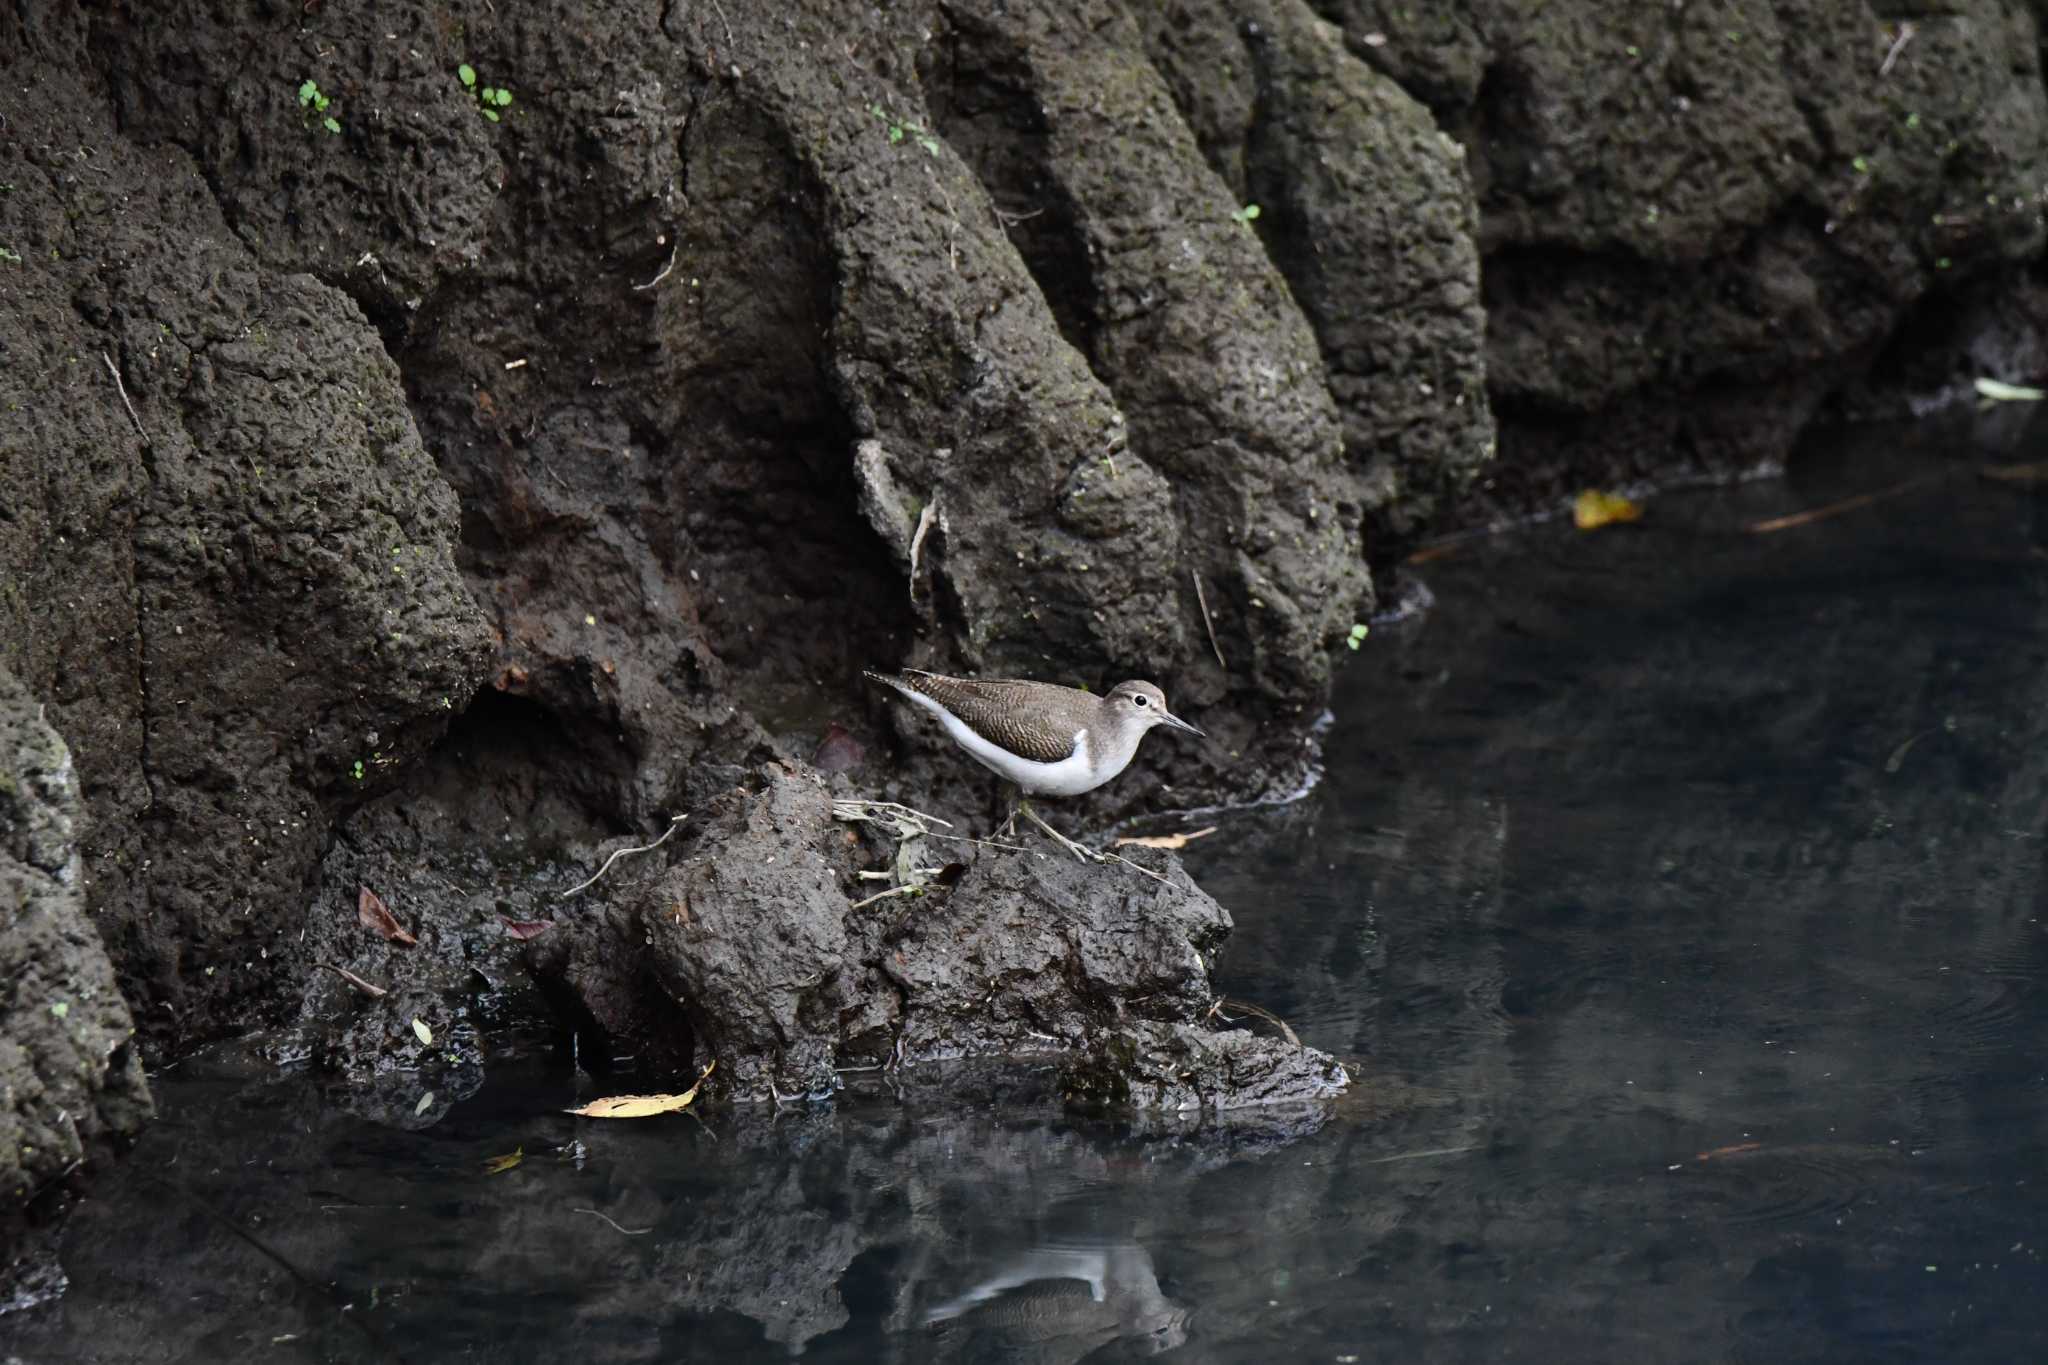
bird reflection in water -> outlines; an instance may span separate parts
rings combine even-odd
[[[994,1272],[962,1293],[925,1311],[924,1323],[966,1358],[996,1357],[1039,1365],[1069,1365],[1120,1339],[1128,1353],[1147,1355],[1169,1351],[1185,1342],[1189,1311],[1167,1298],[1161,1290],[1150,1254],[1135,1242],[1068,1242],[1034,1247],[1011,1256]]]

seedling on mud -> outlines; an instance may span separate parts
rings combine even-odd
[[[1260,216],[1261,210],[1259,205],[1251,202],[1232,212],[1232,219],[1241,224],[1248,225],[1254,221]]]
[[[330,98],[322,93],[316,82],[309,78],[302,83],[298,90],[299,104],[309,115],[319,117],[319,124],[332,134],[337,135],[342,131],[338,118],[328,113],[331,102]]]
[[[906,120],[898,120],[878,104],[870,104],[869,111],[884,124],[889,142],[893,145],[900,143],[907,137],[913,140],[931,156],[937,157],[940,145],[936,137],[920,126]]]
[[[457,67],[457,76],[464,88],[472,92],[477,99],[481,113],[488,121],[500,122],[500,111],[513,103],[513,97],[509,89],[498,86],[478,86],[478,77],[474,68],[465,62]]]

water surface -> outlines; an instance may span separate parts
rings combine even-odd
[[[544,1057],[496,1068],[487,1087],[413,1131],[356,1118],[312,1087],[195,1065],[157,1079],[166,1119],[66,1236],[71,1291],[57,1305],[0,1319],[0,1345],[27,1360],[868,1360],[1513,1361],[2005,1361],[2040,1358],[2048,1341],[2048,943],[2041,895],[2048,771],[2048,565],[2032,496],[1975,477],[1982,454],[1881,437],[1822,454],[1790,481],[1658,499],[1645,524],[1584,536],[1558,526],[1456,551],[1417,569],[1437,607],[1344,660],[1324,784],[1292,808],[1226,819],[1189,861],[1238,921],[1221,982],[1354,1065],[1355,1093],[1319,1119],[1291,1113],[1183,1128],[1078,1122],[1039,1102],[958,1112],[931,1077],[903,1097],[868,1083],[830,1106],[599,1127],[557,1113],[587,1095],[570,1068]],[[1939,478],[1857,511],[1762,537],[1744,524],[1935,470]],[[484,1161],[518,1150],[517,1168],[486,1176]]]

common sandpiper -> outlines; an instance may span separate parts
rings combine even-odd
[[[1030,807],[1030,796],[1075,796],[1111,781],[1129,765],[1145,733],[1161,724],[1202,737],[1202,730],[1170,713],[1161,689],[1147,681],[1125,681],[1103,695],[1043,682],[1007,679],[966,679],[907,669],[898,675],[863,670],[865,677],[889,687],[937,717],[951,739],[977,761],[1017,787],[1022,795],[1016,810],[1084,862],[1102,857],[1049,827]]]

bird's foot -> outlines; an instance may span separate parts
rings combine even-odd
[[[1055,842],[1085,863],[1107,861],[1107,856],[1083,845],[1058,832],[1038,816],[1028,803],[1020,803],[1012,815],[1013,822],[1016,814],[1022,814]]]

